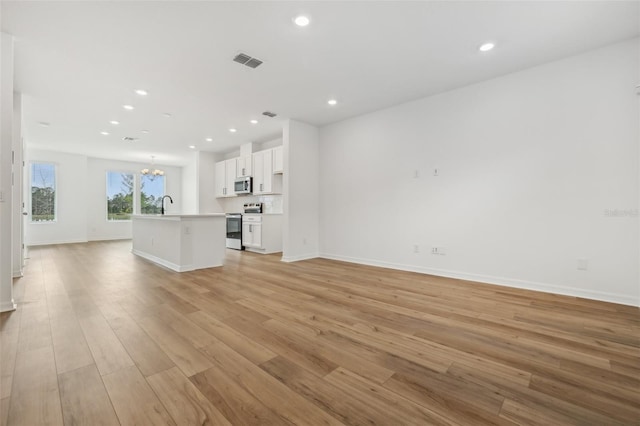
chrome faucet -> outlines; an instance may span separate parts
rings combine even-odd
[[[164,200],[165,198],[169,198],[171,204],[173,204],[173,201],[171,197],[172,196],[166,195],[162,197],[161,202],[161,215],[164,215],[165,213],[164,204]]]

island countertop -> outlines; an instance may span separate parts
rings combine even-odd
[[[176,214],[154,215],[132,215],[132,253],[178,272],[182,272],[205,268],[215,267],[223,265],[226,249],[226,221],[224,212],[210,214]]]

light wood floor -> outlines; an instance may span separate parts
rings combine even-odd
[[[1,315],[1,424],[132,425],[180,424],[191,425],[320,425],[324,424],[397,425],[454,424],[627,425],[640,423],[640,316],[637,308],[317,259],[290,264],[279,262],[279,257],[229,251],[225,267],[179,274],[158,267],[130,254],[130,242],[104,242],[33,248],[24,276],[14,284],[19,310]]]

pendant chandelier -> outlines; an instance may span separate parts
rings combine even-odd
[[[158,176],[162,176],[164,175],[164,171],[155,167],[154,160],[155,156],[151,156],[151,163],[150,168],[143,168],[140,173],[143,175],[148,176],[152,180],[153,180]]]

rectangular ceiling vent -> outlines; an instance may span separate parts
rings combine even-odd
[[[263,112],[262,114],[271,118],[275,117],[278,114],[268,111]]]
[[[254,69],[261,65],[264,62],[260,60],[243,53],[240,53],[233,58],[234,61]]]

